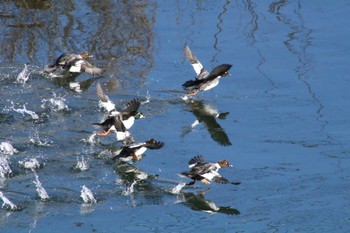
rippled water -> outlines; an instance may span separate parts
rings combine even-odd
[[[1,232],[108,232],[122,231],[155,232],[348,232],[350,228],[349,182],[350,178],[349,118],[350,114],[349,70],[350,30],[348,26],[350,6],[347,1],[141,1],[8,1],[1,3],[0,19],[2,31],[0,53],[0,90],[3,97],[0,101],[0,163],[0,192],[3,203],[0,213]],[[90,124],[101,121],[106,114],[99,108],[96,92],[96,82],[101,83],[107,95],[120,106],[138,96],[142,101],[141,110],[147,117],[136,122],[130,131],[137,142],[153,138],[166,143],[163,149],[146,151],[146,156],[136,164],[110,162],[108,158],[119,145],[112,136],[99,138],[92,135],[96,129]],[[215,89],[198,95],[191,101],[186,103],[180,98],[185,94],[181,88],[182,83],[194,77],[194,72],[183,54],[183,47],[186,42],[208,70],[222,63],[233,63],[232,76],[223,78]],[[91,62],[106,70],[101,76],[81,75],[74,79],[54,79],[43,75],[40,70],[63,52],[79,52],[89,50],[93,55]],[[186,170],[188,159],[201,153],[209,162],[227,158],[235,167],[220,170],[223,175],[231,181],[241,182],[240,186],[213,184],[209,186],[198,183],[193,187],[182,187],[188,180],[177,175]],[[207,112],[229,113],[225,119],[214,119]],[[80,84],[80,91],[72,90],[72,82]],[[49,198],[42,198],[45,189]]]

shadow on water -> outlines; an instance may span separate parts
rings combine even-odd
[[[224,120],[230,112],[225,112],[221,113],[216,109],[210,105],[203,102],[203,100],[192,99],[185,102],[188,107],[189,107],[189,111],[192,112],[196,119],[191,125],[190,127],[186,127],[183,131],[183,137],[189,133],[199,124],[203,123],[208,131],[212,139],[222,146],[227,146],[232,145],[227,134],[226,134],[224,129],[219,124],[216,119]]]
[[[204,194],[210,190],[209,189],[200,192],[197,194],[189,192],[184,192],[179,195],[184,199],[184,204],[190,207],[192,210],[205,212],[210,213],[220,213],[230,215],[238,215],[240,214],[239,210],[236,209],[228,206],[218,206],[212,201],[205,199]]]

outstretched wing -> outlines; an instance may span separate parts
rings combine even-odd
[[[122,112],[123,116],[124,114],[133,116],[136,115],[137,112],[139,107],[140,107],[140,103],[141,104],[139,99],[134,99],[132,100],[127,103],[125,108],[124,108]]]
[[[146,147],[149,149],[159,149],[163,147],[164,146],[164,142],[156,141],[155,139],[151,139],[147,141],[146,141],[144,145]]]
[[[204,159],[202,155],[198,155],[194,157],[188,162],[190,168],[195,166],[195,165],[204,163]]]
[[[186,57],[190,62],[193,68],[196,73],[197,76],[196,79],[202,79],[206,77],[209,73],[203,66],[201,63],[191,51],[187,44],[186,46],[185,44],[184,53]]]
[[[215,182],[219,183],[220,184],[227,184],[228,182],[229,181],[225,178],[221,176],[216,176],[211,179]]]
[[[106,96],[99,82],[97,82],[96,87],[96,91],[98,96],[102,102],[108,102],[109,99],[107,95]]]
[[[222,76],[228,72],[228,70],[233,66],[229,64],[223,64],[221,65],[220,65],[214,68],[206,78],[206,80],[209,80],[217,78],[218,76]]]

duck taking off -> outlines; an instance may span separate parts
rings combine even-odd
[[[190,62],[197,76],[194,80],[189,80],[185,82],[182,86],[187,92],[187,96],[194,96],[200,92],[209,90],[213,88],[219,84],[219,78],[230,75],[227,71],[233,66],[229,64],[223,64],[216,67],[210,72],[205,69],[201,63],[191,51],[187,44],[185,45],[184,52],[185,56]]]

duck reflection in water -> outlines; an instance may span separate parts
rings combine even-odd
[[[187,134],[200,123],[204,124],[210,134],[212,139],[222,146],[227,146],[232,145],[224,129],[217,123],[216,119],[226,119],[229,112],[220,113],[214,108],[210,105],[204,104],[202,100],[190,99],[185,102],[190,107],[190,111],[195,115],[197,119],[192,123],[191,127],[184,130],[183,135]]]
[[[204,194],[210,190],[210,187],[206,190],[202,191],[198,194],[187,192],[180,193],[183,198],[184,202],[185,205],[190,206],[191,209],[196,211],[200,211],[210,213],[221,213],[229,215],[239,215],[240,213],[237,209],[229,207],[230,206],[218,206],[213,202],[204,198]]]

